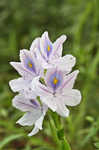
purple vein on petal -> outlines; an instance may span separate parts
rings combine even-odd
[[[37,108],[38,106],[39,108],[39,104],[33,99],[30,100],[30,101],[33,105],[33,106]]]
[[[32,75],[32,72],[28,72],[22,65],[20,61],[20,65],[22,66],[14,67],[15,66],[11,64],[19,73],[20,74],[23,76],[21,72],[20,71],[19,72],[17,68],[19,68],[21,70],[22,70]],[[17,66],[17,65],[16,64],[16,66]]]
[[[33,108],[33,105],[24,103],[23,102],[19,102],[21,105],[26,106]]]
[[[62,85],[61,90],[67,85],[65,84],[69,84],[67,83],[73,79],[73,75]]]
[[[43,87],[40,87],[42,90],[48,93],[53,94],[52,92],[48,90]]]
[[[56,48],[54,55],[55,55],[59,56],[57,52],[57,49],[59,49],[60,45],[64,44],[62,43],[64,42],[60,42]]]

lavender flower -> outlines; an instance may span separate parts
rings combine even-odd
[[[36,60],[35,55],[33,55],[30,51],[26,50],[21,50],[20,53],[20,58],[21,62],[10,62],[10,63],[18,72],[22,77],[21,77],[17,79],[12,80],[9,82],[11,89],[15,92],[19,91],[26,88],[29,88],[29,86],[34,77],[38,76],[42,74],[43,74],[43,70],[39,62]]]
[[[48,107],[54,111],[55,111],[62,116],[66,117],[67,116],[69,115],[69,111],[66,106],[74,106],[80,103],[81,99],[81,95],[79,90],[75,89],[73,89],[73,86],[78,73],[80,72],[77,70],[67,75],[64,75],[64,73],[56,68],[57,69],[50,69],[48,70],[46,75],[45,80],[46,85],[41,84],[38,77],[33,80],[32,83],[31,88],[32,86],[32,90],[37,91],[37,93],[41,98],[42,102],[48,106]]]
[[[29,136],[35,135],[39,130],[42,130],[42,126],[43,120],[47,110],[47,106],[46,105],[42,105],[41,107],[40,103],[36,100],[36,97],[30,99],[26,97],[25,96],[25,95],[21,93],[21,94],[18,95],[14,97],[13,102],[13,106],[20,110],[24,112],[26,112],[23,117],[18,120],[17,123],[23,126],[30,126],[34,125],[34,127],[31,133],[29,133]]]
[[[25,126],[30,126],[34,125],[32,132],[28,135],[31,136],[35,134],[40,130],[42,129],[42,125],[44,117],[49,107],[52,111],[56,111],[60,116],[66,117],[69,115],[69,111],[67,107],[68,106],[74,106],[80,103],[81,99],[81,95],[79,90],[73,88],[74,83],[79,71],[77,70],[71,73],[72,69],[72,68],[75,64],[76,60],[72,55],[66,55],[62,57],[62,52],[63,44],[66,39],[66,35],[63,35],[57,39],[54,43],[51,42],[48,35],[48,32],[44,32],[41,37],[36,38],[32,43],[31,48],[30,46],[30,51],[26,50],[25,49],[20,51],[20,62],[12,62],[10,63],[18,72],[21,76],[20,78],[16,79],[10,81],[9,84],[11,88],[14,92],[19,92],[19,94],[13,98],[13,106],[22,111],[25,112],[24,116],[17,121],[20,125]],[[43,78],[45,83],[43,84],[39,79]],[[38,101],[37,96],[40,96],[41,102]],[[44,72],[46,68],[47,73],[44,73]]]
[[[64,55],[66,56],[62,57],[62,52],[63,44],[66,39],[66,37],[67,36],[63,35],[57,39],[54,43],[51,42],[48,35],[48,32],[44,32],[41,37],[42,38],[36,38],[38,39],[34,40],[30,48],[30,50],[34,55],[35,53],[36,58],[40,61],[42,67],[48,69],[48,68],[57,67],[62,70],[66,72],[64,73],[68,73],[73,69],[71,68],[75,65],[76,59],[71,55]]]

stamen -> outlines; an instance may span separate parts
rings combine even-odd
[[[28,63],[28,65],[31,69],[32,68],[32,64],[30,63]]]
[[[56,85],[58,83],[58,79],[55,77],[53,81],[54,84]]]
[[[50,51],[50,46],[48,44],[48,51]]]

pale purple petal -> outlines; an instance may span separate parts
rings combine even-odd
[[[31,85],[31,89],[37,93],[39,97],[39,95],[45,96],[47,94],[52,94],[52,91],[49,89],[44,85],[39,82],[39,78],[41,77],[35,77],[32,81]]]
[[[62,94],[61,100],[63,100],[65,104],[66,105],[71,106],[75,106],[79,104],[81,100],[81,94],[79,90],[74,89],[70,90],[64,91],[66,92]]]
[[[45,104],[54,112],[56,111],[57,107],[56,101],[54,101],[53,95],[49,94],[51,95],[46,94],[48,95],[42,96],[41,94],[40,98],[41,96],[41,101]]]
[[[61,88],[61,86],[63,82],[63,74],[60,70],[59,72],[55,67],[55,69],[51,69],[47,72],[46,76],[47,82],[47,86],[48,86],[53,89],[54,93],[60,86]],[[55,81],[56,79],[56,83]]]
[[[17,70],[19,74],[23,76],[24,74],[24,70],[22,64],[19,62],[10,62],[11,65]]]
[[[39,131],[39,130],[35,125],[33,129],[28,135],[28,136],[32,136],[38,133]]]
[[[24,114],[24,116],[20,118],[17,122],[19,124],[23,126],[30,126],[34,124],[35,124],[35,122],[39,119],[42,114],[41,110],[36,110],[32,112],[28,112]]]
[[[18,109],[24,112],[29,111],[34,111],[36,109],[40,109],[40,104],[36,101],[38,100],[33,99],[29,99],[25,98],[25,96],[21,94],[20,94],[16,96],[15,96],[12,102],[13,106]]]
[[[22,94],[26,97],[24,98],[31,99],[35,99],[33,98],[38,96],[37,93],[38,92],[33,91],[31,88],[31,82],[28,87],[29,88],[26,88],[20,91],[20,94]]]
[[[43,104],[42,109],[42,116],[36,121],[35,126],[41,130],[42,130],[42,126],[45,115],[48,109],[48,107],[47,106]]]
[[[49,67],[47,60],[43,57],[39,50],[40,49],[35,48],[37,49],[34,49],[34,52],[36,56],[35,62],[36,62],[35,66],[36,64],[36,69],[38,69],[39,70],[40,68],[40,72],[41,74],[42,70]]]
[[[76,79],[79,72],[79,70],[77,70],[68,75],[64,77],[64,82],[61,88],[62,91],[64,92],[69,89],[72,89],[74,85]]]
[[[57,59],[53,59],[55,60],[51,61],[51,64],[54,64],[52,65],[56,67],[60,70],[61,70],[66,74],[67,74],[72,70],[72,66],[73,68],[76,62],[75,56],[74,58],[72,55],[66,55],[63,57],[61,57]]]
[[[62,57],[62,54],[63,44],[65,41],[67,37],[65,36],[67,35],[63,35],[61,36],[54,42],[53,47],[54,51],[53,56],[56,58]]]
[[[47,61],[49,58],[49,57],[51,54],[53,50],[53,46],[51,41],[50,40],[48,36],[48,32],[44,32],[42,35],[41,39],[40,40],[40,45],[42,54],[45,58]]]
[[[35,53],[35,49],[38,49],[40,52],[40,38],[36,38],[32,43],[30,47],[30,51],[34,54]],[[37,57],[37,56],[36,55],[36,57]]]
[[[29,77],[29,79],[33,78],[33,75],[30,73],[32,72],[30,72],[23,67],[22,63],[18,62],[10,62],[10,63],[18,72],[23,78],[28,79]]]
[[[40,38],[36,38],[32,43],[30,47],[30,51],[32,54],[33,55],[38,59],[39,57],[40,64],[43,60],[43,62],[47,60],[46,59],[44,55],[43,56],[42,48],[40,46]]]
[[[25,69],[34,74],[36,74],[36,67],[35,63],[36,63],[34,60],[33,56],[31,55],[30,51],[26,50],[21,50],[20,53],[20,59]]]
[[[48,109],[48,107],[47,106],[43,104],[42,109],[42,114],[40,118],[35,122],[35,125],[31,133],[28,134],[28,136],[32,136],[36,134],[38,134],[36,133],[40,130],[42,130],[42,126],[44,118],[45,115]]]
[[[39,78],[38,77],[34,79],[33,79],[31,87],[33,91],[35,91],[38,95],[39,96],[40,96],[41,101],[54,111],[56,110],[56,103],[57,102],[53,101],[53,96],[51,91],[49,90],[51,89],[49,89],[44,85],[39,82]]]
[[[17,79],[11,80],[9,83],[9,85],[11,88],[13,92],[18,92],[24,89],[28,88],[28,87],[30,83],[30,81],[28,80],[24,80],[23,78],[19,78]]]
[[[57,110],[56,111],[60,116],[64,117],[68,117],[69,115],[69,110],[68,109],[62,101],[62,100],[57,98]]]

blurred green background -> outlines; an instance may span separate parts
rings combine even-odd
[[[64,44],[64,48],[63,55],[67,54],[71,54],[77,57],[77,61],[76,65],[74,69],[79,69],[80,73],[78,77],[76,82],[75,87],[81,90],[82,96],[82,101],[80,105],[71,109],[71,112],[69,117],[65,119],[62,118],[62,120],[66,136],[73,150],[94,150],[99,148],[99,0],[8,0],[0,0],[0,150],[53,150],[58,149],[56,130],[52,131],[53,121],[54,120],[49,120],[48,115],[46,115],[43,126],[45,128],[35,136],[31,137],[27,137],[28,132],[33,128],[31,127],[22,127],[14,123],[23,115],[20,111],[13,108],[11,102],[14,95],[11,91],[8,85],[9,80],[19,77],[18,73],[9,65],[9,61],[19,61],[19,50],[24,48],[29,49],[31,43],[36,37],[40,36],[47,29],[53,42],[57,38],[62,34],[66,34],[68,38]],[[52,135],[55,134],[55,136]]]

